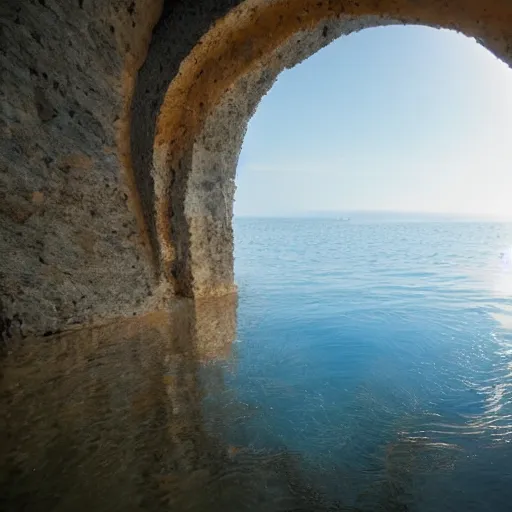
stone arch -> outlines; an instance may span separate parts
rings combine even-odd
[[[196,297],[221,295],[234,290],[233,273],[233,244],[231,223],[236,165],[247,124],[261,98],[270,88],[281,71],[297,64],[339,36],[370,27],[388,24],[416,24],[453,29],[475,38],[497,56],[509,64],[512,60],[512,7],[502,0],[484,1],[390,0],[328,1],[314,0],[259,0],[203,2],[192,13],[179,3],[167,11],[155,31],[145,64],[141,70],[133,107],[132,152],[138,154],[137,173],[151,192],[151,228],[163,279],[171,281],[177,294]],[[171,35],[179,22],[188,27],[186,40],[177,42]],[[150,81],[158,83],[150,106],[142,91]],[[140,126],[147,128],[142,135]]]
[[[512,63],[512,6],[508,0],[196,0],[3,0],[0,5],[0,342],[18,334],[49,334],[88,323],[100,323],[117,316],[134,316],[170,305],[176,295],[199,297],[222,295],[234,290],[231,220],[235,169],[246,126],[259,101],[282,69],[295,65],[341,34],[380,24],[408,23],[455,29],[476,38],[504,62]]]

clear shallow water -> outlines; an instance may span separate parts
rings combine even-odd
[[[182,303],[171,313],[79,333],[7,346],[0,382],[0,434],[0,510],[43,510],[422,511],[509,511],[512,500],[512,319],[512,225],[459,223],[349,223],[326,219],[262,220],[236,219],[236,271],[239,288],[238,306],[232,299],[200,304]]]

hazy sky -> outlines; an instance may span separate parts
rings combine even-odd
[[[281,74],[277,82],[261,103],[249,126],[238,165],[235,215],[282,215],[321,210],[380,210],[444,212],[512,216],[512,70],[473,40],[454,32],[409,26],[370,29],[339,39],[300,65]]]

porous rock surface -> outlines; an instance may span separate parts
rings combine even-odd
[[[133,39],[150,30],[146,2],[138,2],[136,7],[125,1],[3,0],[0,4],[0,230],[0,328],[6,336],[34,331],[42,334],[107,317],[137,313],[148,307],[148,299],[154,291],[154,277],[130,202],[131,190],[120,165],[116,137],[124,106],[123,81],[128,55],[141,50],[131,47]]]

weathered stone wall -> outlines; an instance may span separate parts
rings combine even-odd
[[[505,62],[512,62],[512,4],[506,0],[200,0],[4,0],[0,6],[0,131],[0,333],[49,332],[92,321],[141,313],[167,304],[174,294],[197,297],[221,295],[234,290],[231,218],[236,164],[248,119],[281,70],[294,65],[344,33],[385,23],[418,23],[456,29],[477,38]]]
[[[125,109],[123,88],[128,65],[133,66],[142,51],[131,41],[147,39],[159,13],[149,2],[86,0],[61,1],[53,0],[3,0],[0,4],[0,132],[0,321],[4,332],[48,332],[107,317],[138,313],[148,308],[148,297],[154,292],[155,280],[133,208],[133,196],[118,156],[117,133]]]

